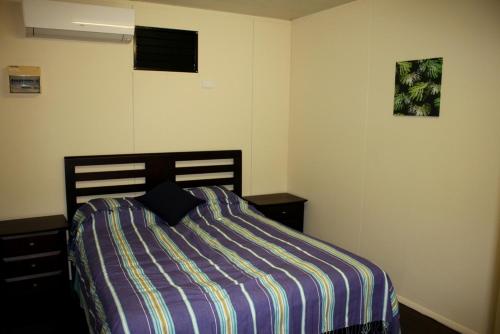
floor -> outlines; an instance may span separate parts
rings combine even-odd
[[[457,332],[426,316],[404,305],[400,304],[400,314],[401,334],[453,334]]]

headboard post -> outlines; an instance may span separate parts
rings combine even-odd
[[[168,156],[154,156],[146,159],[145,163],[146,177],[145,175],[146,190],[149,191],[157,185],[165,181],[175,182],[175,176],[174,172],[175,168],[175,160]]]
[[[242,195],[242,154],[241,150],[236,152],[233,159],[234,159],[234,187],[233,192],[239,196],[241,197]]]
[[[77,208],[76,184],[75,175],[75,167],[71,160],[65,158],[64,162],[65,166],[65,180],[66,192],[67,214],[67,220],[69,221],[72,219]]]

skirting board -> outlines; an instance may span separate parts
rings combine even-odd
[[[463,334],[478,334],[477,332],[441,315],[433,311],[410,300],[400,295],[397,296],[399,302],[421,313],[456,331]]]

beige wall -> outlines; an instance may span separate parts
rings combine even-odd
[[[369,19],[368,2],[357,1],[348,6],[343,6],[293,21],[292,30],[292,65],[289,155],[289,190],[305,196],[309,200],[306,212],[306,231],[317,236],[324,236],[342,246],[356,251],[359,246],[359,229],[361,217],[361,201],[363,193],[363,133],[365,112],[367,81],[368,25]]]
[[[289,164],[289,190],[309,198],[306,214],[306,232],[338,244],[369,258],[389,272],[403,301],[463,332],[488,333],[492,331],[494,303],[494,268],[500,199],[497,184],[500,161],[498,150],[500,143],[500,108],[498,102],[500,87],[500,14],[497,1],[457,1],[361,0],[356,2],[296,20],[292,24],[292,53]],[[417,59],[444,56],[441,115],[437,118],[393,117],[392,112],[396,61]]]
[[[260,19],[256,21],[254,33],[255,40],[254,59],[254,70],[253,101],[254,111],[252,121],[254,125],[252,133],[253,161],[251,168],[253,175],[253,181],[251,185],[251,190],[254,194],[273,193],[277,187],[273,184],[287,185],[288,132],[290,68],[290,50],[291,26],[290,22],[278,24],[274,21]],[[269,58],[279,60],[271,62],[267,60]]]
[[[63,157],[69,155],[164,151],[243,149],[244,175],[243,192],[286,191],[287,139],[287,121],[289,98],[290,22],[242,15],[136,2],[118,1],[106,2],[135,7],[137,25],[199,30],[199,74],[165,72],[133,71],[132,44],[40,38],[25,38],[20,4],[1,0],[0,5],[0,65],[2,76],[0,83],[0,153],[2,160],[0,170],[0,219],[65,212],[63,168]],[[42,68],[42,94],[34,96],[9,95],[5,68],[10,65],[34,65]],[[201,88],[202,80],[211,80],[216,84],[213,89]],[[272,130],[273,136],[262,137],[260,133],[268,133]]]

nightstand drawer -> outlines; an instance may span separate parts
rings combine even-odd
[[[302,219],[303,209],[303,203],[294,203],[292,204],[283,204],[263,206],[259,206],[258,209],[267,217],[274,220],[281,222]]]
[[[4,283],[5,291],[8,296],[16,296],[35,293],[48,291],[52,290],[56,291],[60,291],[62,286],[65,284],[64,276],[62,270],[50,273],[45,276],[39,275],[31,275],[34,277],[26,278],[22,277],[14,278],[4,279]]]
[[[284,225],[291,228],[301,232],[303,231],[303,220],[301,219],[288,219],[290,220],[285,220],[277,221]]]
[[[51,255],[40,257],[36,257],[27,259],[7,258],[2,259],[3,263],[3,277],[8,278],[50,272],[61,270],[64,264],[62,251],[48,253],[46,253]]]
[[[23,235],[4,237],[0,238],[0,252],[4,258],[18,256],[54,251],[60,250],[64,234],[59,231],[52,231],[36,234]]]

